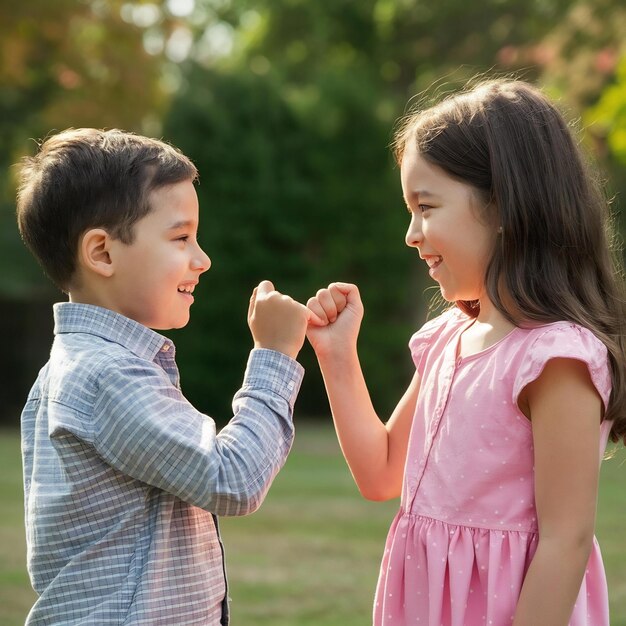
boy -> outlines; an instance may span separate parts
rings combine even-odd
[[[251,297],[248,319],[254,341],[242,387],[233,400],[234,417],[218,435],[213,421],[193,408],[181,393],[172,342],[154,331],[186,326],[194,288],[211,263],[197,242],[198,204],[195,188],[196,168],[183,154],[165,143],[115,130],[67,130],[45,141],[36,156],[23,161],[17,207],[21,236],[55,284],[69,295],[69,302],[54,305],[55,337],[49,361],[40,372],[21,415],[28,564],[32,584],[39,596],[27,619],[27,625],[215,625],[228,623],[227,588],[216,515],[244,515],[258,508],[288,453],[293,437],[292,410],[304,371],[294,360],[303,344],[308,316],[305,307],[274,291],[270,281],[261,282]]]

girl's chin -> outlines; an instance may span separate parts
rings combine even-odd
[[[439,287],[441,296],[445,301],[453,303],[459,301],[464,301],[468,302],[472,301],[479,300],[483,297],[478,291],[478,290],[466,292],[465,293],[456,291],[450,289],[446,289],[446,286],[440,284]]]
[[[440,287],[440,293],[442,297],[445,301],[453,303],[454,302],[455,302],[459,299],[456,294],[453,293],[448,290],[445,289]]]

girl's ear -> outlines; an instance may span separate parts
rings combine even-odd
[[[114,271],[114,265],[109,253],[111,238],[105,229],[98,228],[87,230],[83,235],[79,247],[78,262],[80,267],[87,271],[93,272],[104,277],[109,277],[113,275]]]

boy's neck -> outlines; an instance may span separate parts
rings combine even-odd
[[[107,304],[107,297],[102,297],[102,295],[93,293],[88,290],[71,289],[68,293],[69,302],[80,304],[87,304],[97,306],[111,310],[115,309]]]
[[[90,284],[82,284],[81,288],[71,287],[68,291],[69,302],[79,304],[83,304],[95,306],[106,309],[121,315],[129,317],[117,307],[104,289],[99,289]]]

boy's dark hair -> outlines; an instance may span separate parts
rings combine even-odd
[[[114,129],[108,130],[83,128],[66,130],[50,137],[42,143],[36,155],[22,159],[17,200],[17,219],[22,238],[53,282],[63,291],[68,291],[76,266],[76,259],[80,236],[90,228],[103,228],[113,237],[129,245],[134,240],[133,225],[150,211],[149,195],[154,189],[197,178],[197,171],[192,162],[177,149],[161,141]]]
[[[588,327],[607,347],[611,363],[613,388],[606,418],[613,420],[612,439],[626,439],[626,303],[621,261],[613,244],[613,232],[608,204],[562,115],[540,90],[522,81],[492,80],[450,97],[432,107],[408,116],[396,133],[394,146],[396,157],[400,163],[407,142],[412,142],[424,159],[456,179],[473,187],[484,205],[483,218],[501,227],[486,273],[485,282],[489,298],[503,315],[518,326],[535,322],[545,323],[566,320]],[[479,311],[479,302],[456,302],[469,316],[476,317]]]

